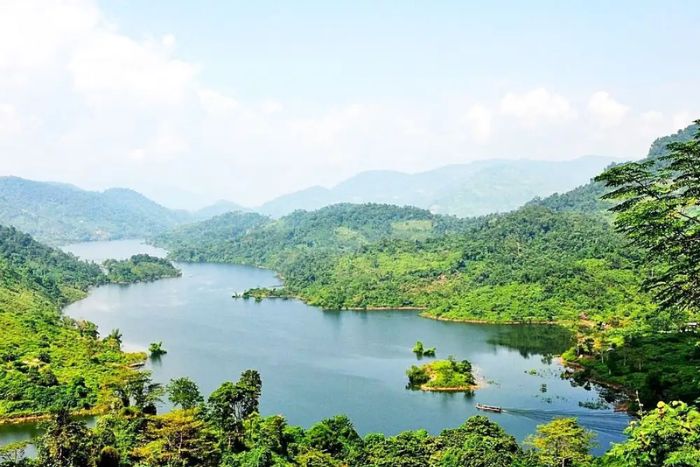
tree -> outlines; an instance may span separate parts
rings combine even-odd
[[[107,335],[106,340],[110,340],[114,342],[115,343],[117,347],[121,347],[122,341],[122,334],[118,328],[114,328],[116,329],[112,329],[108,336]]]
[[[130,375],[126,381],[112,381],[111,386],[113,391],[123,407],[127,407],[134,406],[145,413],[152,414],[156,414],[156,404],[160,402],[164,391],[162,385],[158,383],[153,383],[148,372],[141,371]]]
[[[262,384],[259,373],[254,370],[247,370],[242,373],[241,377],[237,383],[229,382],[224,383],[209,396],[207,407],[208,417],[218,430],[226,448],[232,450],[243,434],[243,419],[258,411],[259,400]]]
[[[526,438],[526,444],[533,446],[535,450],[535,456],[542,465],[549,467],[587,466],[591,464],[592,458],[589,453],[593,445],[593,433],[581,427],[574,418],[559,418],[537,427],[536,434]]]
[[[117,449],[110,446],[106,446],[101,450],[97,460],[97,467],[120,467],[121,456]]]
[[[658,158],[618,165],[610,168],[595,179],[614,189],[603,198],[621,201],[610,210],[616,213],[615,226],[646,252],[645,262],[650,271],[643,284],[646,289],[653,292],[656,300],[665,311],[673,313],[684,312],[696,313],[700,311],[700,209],[698,203],[700,196],[700,130],[692,140],[687,142],[674,142],[667,145],[669,153]]]
[[[215,439],[203,420],[195,416],[192,411],[182,410],[177,410],[155,418],[148,425],[144,437],[150,441],[134,450],[134,457],[145,462],[149,466],[177,467],[194,466],[214,466],[219,465],[215,447]]]
[[[196,384],[190,379],[186,377],[182,377],[180,378],[172,379],[166,388],[169,399],[174,405],[179,406],[184,409],[192,409],[204,402],[203,399]]]
[[[356,457],[361,451],[363,444],[362,440],[355,430],[350,420],[345,415],[341,415],[335,417],[323,420],[310,428],[306,434],[306,443],[314,449],[331,455],[335,458],[344,460]]]
[[[438,441],[444,450],[439,463],[440,467],[509,467],[522,457],[521,450],[515,438],[507,434],[501,427],[484,416],[472,416],[463,425],[455,429],[444,430],[439,436]]]
[[[413,348],[412,351],[417,354],[417,355],[422,356],[424,351],[424,346],[422,342],[420,341],[416,341],[416,343]]]
[[[700,465],[700,411],[681,402],[674,402],[670,404],[659,402],[656,408],[643,416],[639,421],[633,422],[626,432],[629,436],[627,441],[615,445],[601,460],[602,466],[621,467],[660,467],[669,466],[684,467],[696,466]]]
[[[149,345],[149,352],[151,357],[159,357],[167,353],[167,351],[163,348],[162,343],[163,342],[154,342]]]
[[[94,454],[94,450],[91,433],[84,422],[72,420],[67,409],[61,409],[55,415],[53,420],[46,425],[44,434],[39,439],[37,443],[39,464],[46,467],[89,467]]]

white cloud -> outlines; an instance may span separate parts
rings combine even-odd
[[[628,107],[614,100],[608,92],[598,91],[591,96],[588,102],[588,111],[596,122],[603,127],[611,127],[619,125],[623,120],[629,111]]]
[[[0,138],[5,138],[14,136],[22,130],[22,123],[15,109],[12,105],[0,103]]]
[[[94,30],[100,20],[100,15],[95,5],[90,1],[21,0],[0,2],[0,71],[7,73],[16,73],[45,68],[60,63],[66,48],[84,41]]]
[[[667,110],[640,114],[624,109],[607,94],[589,100],[589,91],[564,97],[544,88],[495,95],[445,96],[428,101],[359,99],[339,104],[272,96],[258,99],[227,93],[203,84],[196,65],[178,57],[175,35],[168,34],[144,41],[128,36],[104,19],[96,4],[90,0],[0,1],[0,169],[5,174],[66,181],[90,188],[124,185],[146,191],[159,181],[207,194],[211,199],[226,198],[252,205],[276,195],[315,184],[333,184],[361,170],[389,168],[408,172],[489,157],[563,158],[592,153],[641,157],[653,138],[690,122],[689,115]],[[598,112],[597,118],[577,119],[578,115]],[[614,128],[600,123],[620,121]]]
[[[503,115],[514,117],[519,119],[528,125],[535,125],[542,122],[549,123],[559,123],[576,118],[577,114],[575,110],[566,98],[560,95],[551,92],[544,88],[538,88],[522,94],[514,93],[508,93],[501,99],[500,106],[500,110]]]
[[[74,86],[91,103],[101,105],[110,100],[122,101],[127,98],[146,105],[157,103],[168,104],[179,104],[191,88],[195,74],[195,67],[183,61],[172,59],[160,49],[150,44],[139,43],[125,36],[111,32],[100,30],[93,34],[89,43],[81,44],[74,49],[68,67],[72,75]]]
[[[175,44],[176,43],[176,39],[174,35],[172,34],[165,34],[161,39],[161,43],[164,47],[168,48],[172,48]]]
[[[464,116],[464,119],[475,141],[482,144],[486,143],[490,139],[492,132],[492,125],[493,115],[492,111],[482,105],[477,104],[470,107]]]

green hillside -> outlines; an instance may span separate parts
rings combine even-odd
[[[80,261],[72,256],[37,243],[31,237],[12,228],[0,227],[0,327],[2,334],[0,341],[0,419],[41,414],[58,407],[91,411],[105,409],[113,395],[109,387],[128,378],[133,372],[128,366],[141,360],[143,355],[122,353],[116,339],[100,339],[95,326],[87,322],[77,322],[63,316],[60,311],[61,306],[84,296],[88,287],[103,283],[106,279],[98,266]]]
[[[252,213],[231,213],[206,221],[177,229],[155,238],[155,243],[169,249],[171,258],[181,261],[200,261],[240,263],[287,269],[285,265],[293,263],[297,258],[308,255],[354,251],[383,239],[410,240],[423,240],[463,229],[467,222],[450,217],[434,215],[423,209],[390,205],[368,204],[362,205],[340,204],[313,211],[297,211],[278,220],[274,220]]]
[[[77,241],[129,238],[141,238],[156,234],[183,222],[189,218],[187,213],[168,209],[131,190],[123,189],[111,189],[104,192],[95,192],[83,190],[70,185],[27,180],[15,177],[0,177],[0,224],[13,226],[41,240],[55,244]]]

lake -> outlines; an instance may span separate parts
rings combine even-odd
[[[560,376],[564,369],[551,357],[567,347],[570,337],[557,328],[542,326],[484,325],[445,322],[422,318],[415,311],[323,311],[295,300],[233,300],[232,294],[254,287],[280,284],[273,271],[243,266],[211,264],[178,264],[183,277],[125,286],[109,285],[92,290],[88,297],[67,307],[65,313],[74,318],[94,321],[104,336],[116,327],[123,333],[124,350],[145,350],[150,342],[162,341],[167,354],[146,364],[156,381],[166,383],[173,377],[188,376],[197,382],[206,396],[226,380],[236,380],[243,370],[251,368],[261,372],[263,387],[260,410],[264,415],[283,414],[290,423],[307,427],[323,418],[339,414],[349,415],[359,433],[382,432],[393,435],[403,430],[424,428],[433,433],[457,426],[476,413],[488,416],[522,441],[536,426],[558,416],[572,416],[597,433],[600,453],[613,441],[619,441],[630,418],[601,403],[600,389],[578,387]],[[407,391],[405,371],[418,360],[411,350],[417,340],[437,349],[437,359],[450,356],[471,361],[484,385],[472,395]],[[166,252],[135,240],[73,244],[64,249],[86,259],[124,258],[139,252],[162,255]],[[0,443],[31,436],[34,426],[0,427]],[[505,413],[493,414],[476,411],[475,403],[503,406]]]

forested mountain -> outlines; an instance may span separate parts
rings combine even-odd
[[[123,188],[113,188],[100,192],[83,190],[72,185],[28,180],[16,177],[0,177],[0,223],[14,226],[41,240],[54,244],[82,241],[128,238],[146,238],[160,233],[182,224],[204,220],[228,212],[246,210],[233,202],[222,201],[193,212],[168,209],[135,191]]]
[[[98,338],[96,327],[90,323],[73,321],[61,315],[60,307],[83,296],[89,286],[102,283],[107,280],[97,265],[83,262],[70,255],[43,245],[13,228],[0,227],[0,327],[2,334],[0,341],[0,420],[7,417],[33,415],[64,406],[72,410],[89,410],[107,403],[106,385],[129,376],[128,364],[141,360],[142,356],[123,354],[113,340]]]
[[[47,182],[39,182],[13,177],[1,177],[0,182],[0,223],[14,226],[42,240],[53,243],[61,243],[76,241],[123,238],[139,238],[161,232],[182,222],[189,217],[187,213],[168,209],[131,190],[125,189],[110,189],[103,192],[86,191],[70,185]]]
[[[399,205],[410,205],[428,209],[435,213],[456,215],[462,217],[481,215],[515,209],[536,196],[546,196],[555,192],[563,192],[586,182],[615,159],[603,157],[589,156],[567,161],[503,160],[479,161],[467,164],[453,165],[415,174],[410,174],[392,171],[371,171],[361,173],[331,188],[314,187],[277,198],[259,207],[258,212],[278,217],[299,209],[312,210],[338,203],[383,203]]]
[[[186,261],[230,262],[278,267],[301,255],[352,251],[383,239],[410,240],[421,240],[462,230],[469,222],[452,217],[435,215],[426,210],[413,207],[373,204],[339,204],[312,211],[298,211],[276,220],[252,213],[230,213],[200,223],[182,227],[155,238],[155,243],[169,249],[171,257]]]

